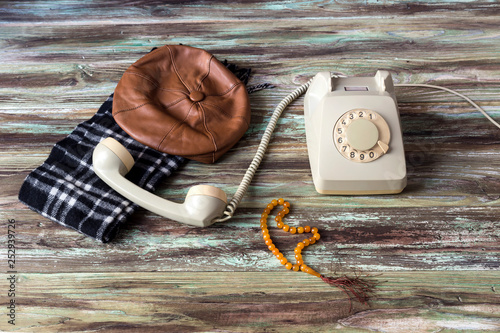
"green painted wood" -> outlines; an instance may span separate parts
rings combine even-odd
[[[327,70],[346,75],[372,75],[376,69],[390,69],[396,82],[439,84],[457,90],[476,100],[493,118],[500,119],[499,6],[496,1],[309,1],[223,2],[214,0],[201,2],[161,1],[11,1],[0,4],[0,229],[5,230],[9,219],[17,220],[19,331],[157,331],[332,331],[360,332],[373,331],[398,332],[411,326],[416,331],[499,331],[498,290],[500,259],[500,131],[463,101],[445,93],[427,89],[397,88],[408,169],[408,186],[402,194],[391,196],[321,196],[312,187],[304,130],[302,98],[291,105],[280,120],[267,154],[233,220],[204,229],[191,228],[140,210],[129,220],[113,243],[103,245],[47,220],[16,201],[24,177],[46,159],[54,143],[68,135],[77,124],[90,118],[113,90],[125,69],[155,46],[180,43],[205,48],[220,58],[254,70],[250,84],[270,81],[276,88],[251,94],[252,124],[242,140],[213,166],[190,161],[159,188],[159,195],[181,202],[190,186],[201,183],[220,185],[231,197],[253,156],[273,109],[283,97],[317,72]],[[308,276],[286,272],[264,246],[258,228],[260,212],[271,199],[284,196],[293,204],[287,219],[290,225],[315,225],[323,238],[303,252],[307,263],[322,274],[372,272],[379,283],[377,296],[367,306],[356,304],[350,314],[344,294]],[[271,230],[273,241],[289,257],[298,238]],[[6,331],[3,311],[0,328]],[[0,272],[5,282],[7,268]]]

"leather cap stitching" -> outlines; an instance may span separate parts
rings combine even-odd
[[[172,66],[174,69],[174,71],[176,74],[181,83],[184,85],[186,89],[190,92],[192,91],[184,81],[178,71],[177,67],[175,63],[175,59],[174,59],[172,51],[168,45],[167,48],[169,52],[171,60]]]
[[[214,146],[214,149],[212,153],[212,162],[216,161],[215,160],[215,152],[219,151],[218,150],[217,142],[216,141],[214,136],[211,131],[210,131],[206,122],[206,113],[204,108],[202,104],[200,103],[198,103],[200,107],[202,110],[204,125],[206,131],[210,136],[211,139]]]
[[[204,102],[199,102],[205,105],[210,106],[216,108],[227,117],[231,119],[238,118],[239,118],[243,119],[247,126],[247,129],[250,125],[248,120],[246,117],[239,115],[231,115],[227,113],[221,108],[217,105],[210,103],[205,102],[207,101],[202,101]]]
[[[160,148],[163,143],[168,136],[173,130],[175,128],[185,121],[191,112],[195,103],[193,103],[190,108],[183,120],[179,121],[178,121],[174,124],[171,127],[166,133],[163,137],[162,139],[157,146],[156,150],[160,150]]]
[[[212,55],[209,60],[208,63],[208,70],[204,77],[201,79],[199,84],[196,90],[200,90],[204,80],[208,77],[211,71],[211,65],[212,61],[214,58],[214,56]]]

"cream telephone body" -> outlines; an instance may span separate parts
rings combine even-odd
[[[319,193],[345,195],[377,194],[400,193],[406,185],[406,167],[400,120],[392,79],[388,71],[377,71],[374,77],[336,77],[327,72],[320,72],[312,80],[305,96],[304,105],[304,113],[307,145],[314,186]]]

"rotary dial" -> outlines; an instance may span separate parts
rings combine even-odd
[[[344,158],[356,162],[364,163],[373,161],[385,154],[389,150],[390,132],[389,128],[383,117],[376,112],[368,109],[354,109],[345,113],[340,117],[335,125],[333,136],[335,146]]]

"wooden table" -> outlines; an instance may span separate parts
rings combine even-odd
[[[232,221],[203,229],[185,226],[142,210],[135,213],[112,243],[102,244],[39,216],[17,200],[18,189],[26,176],[46,159],[53,145],[70,133],[77,124],[90,118],[113,90],[126,68],[155,46],[180,43],[206,49],[215,56],[254,70],[250,84],[269,82],[276,87],[251,94],[252,123],[244,138],[215,165],[190,162],[163,183],[157,194],[180,202],[192,184],[219,184],[231,197],[251,160],[274,107],[288,93],[322,70],[348,75],[373,75],[377,68],[389,70],[397,83],[431,83],[455,89],[476,100],[493,117],[500,120],[500,5],[493,1],[424,2],[370,1],[281,1],[228,3],[216,0],[199,2],[163,1],[3,1],[0,12],[0,137],[2,254],[8,251],[8,224],[16,222],[16,279],[11,281],[6,255],[2,256],[0,330],[16,332],[299,332],[334,331],[359,332],[500,331],[499,219],[500,215],[500,131],[466,103],[452,95],[428,89],[402,88],[397,89],[408,169],[408,185],[402,194],[375,196],[323,196],[314,191],[308,159],[303,118],[303,99],[296,101],[283,113],[265,159]],[[348,300],[345,293],[307,274],[286,271],[266,248],[260,235],[259,215],[269,200],[283,196],[292,203],[289,225],[316,225],[323,238],[304,252],[306,263],[325,275],[354,274],[369,276],[378,284],[368,304]],[[276,243],[288,257],[299,238],[272,231]],[[15,325],[9,324],[9,300],[15,298]],[[7,296],[10,283],[14,282],[15,296]]]

